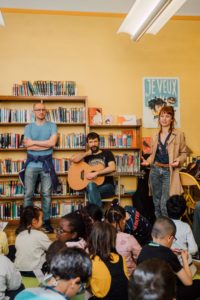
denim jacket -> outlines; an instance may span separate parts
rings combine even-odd
[[[25,163],[24,167],[19,173],[19,175],[20,179],[24,186],[25,176],[25,172],[26,168],[30,162],[35,161],[33,162],[38,162],[38,161],[43,163],[43,165],[42,167],[44,172],[46,173],[50,173],[50,175],[52,183],[53,191],[56,192],[59,185],[59,182],[58,177],[55,171],[52,158],[52,154],[43,156],[34,156],[30,154],[28,154],[27,159]]]

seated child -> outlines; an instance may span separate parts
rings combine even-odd
[[[125,206],[124,208],[126,212],[126,221],[125,228],[124,232],[128,233],[134,236],[137,240],[141,246],[143,246],[152,240],[151,234],[152,226],[149,220],[140,214],[140,212],[136,210],[137,209],[131,206]]]
[[[6,232],[0,232],[0,298],[1,300],[8,299],[13,300],[17,293],[18,293],[24,288],[22,284],[21,283],[21,276],[19,271],[17,271],[13,263],[4,255],[8,253],[8,244],[7,237],[5,233]]]
[[[195,300],[199,297],[200,293],[200,280],[192,280],[192,274],[188,262],[188,254],[187,250],[182,250],[181,254],[183,265],[181,265],[177,257],[171,249],[172,244],[176,234],[176,227],[173,221],[167,217],[163,217],[157,218],[153,226],[152,233],[153,242],[143,247],[138,258],[138,264],[149,259],[157,258],[166,261],[171,267],[173,271],[176,275],[177,283],[177,300]]]
[[[167,202],[167,209],[168,215],[176,225],[176,233],[175,238],[173,241],[171,249],[177,254],[180,262],[182,265],[182,260],[180,254],[182,250],[187,250],[189,254],[189,265],[193,275],[195,274],[197,270],[196,266],[192,263],[192,255],[194,255],[198,250],[197,244],[196,243],[191,229],[189,225],[186,223],[180,220],[180,219],[183,215],[186,209],[186,202],[183,196],[175,195],[169,198]]]
[[[40,231],[41,226],[42,228],[43,220],[42,222],[43,214],[41,208],[33,206],[28,206],[24,208],[20,217],[20,222],[19,226],[16,231],[17,235],[15,243],[16,250],[15,267],[20,271],[23,276],[34,276],[33,271],[36,270],[41,270],[43,265],[45,261],[45,253],[50,245],[51,242],[48,237],[44,232]]]
[[[117,231],[116,244],[116,249],[119,254],[125,257],[128,274],[130,276],[133,272],[136,266],[136,262],[139,254],[141,250],[141,247],[135,238],[131,235],[124,232],[126,220],[126,212],[124,208],[118,205],[118,202],[114,201],[113,200],[111,207],[107,211],[105,215],[106,220],[114,226]]]
[[[88,238],[90,234],[94,223],[98,221],[101,222],[103,218],[103,213],[102,208],[97,205],[93,203],[87,203],[87,205],[86,206],[82,206],[78,209],[77,213],[81,215],[85,225],[86,239]]]
[[[63,249],[66,249],[67,248],[66,243],[58,240],[57,240],[53,242],[52,243],[49,247],[46,253],[46,261],[44,265],[43,266],[43,271],[45,271],[45,274],[49,274],[50,272],[50,264],[52,260],[52,259],[55,255],[56,254]]]
[[[81,248],[85,250],[86,249],[85,232],[85,225],[83,221],[82,216],[76,212],[74,212],[66,215],[61,218],[60,220],[59,229],[58,227],[56,231],[57,233],[57,239],[61,241],[66,243],[67,247],[76,247]]]
[[[105,300],[103,299],[116,300],[128,300],[128,277],[124,258],[116,252],[115,248],[116,242],[116,231],[114,227],[110,224],[105,222],[96,222],[93,226],[89,239],[88,246],[91,257],[92,263],[92,275],[89,281],[92,294],[94,295],[91,299],[98,299]]]
[[[137,266],[136,270],[134,271],[134,275],[131,279],[129,285],[129,300],[151,300],[149,299],[158,300],[174,300],[176,297],[176,284],[175,275],[172,270],[168,263],[162,260],[154,258],[155,259],[146,260]]]
[[[66,248],[68,249],[63,249],[54,255],[50,263],[50,272],[52,275],[43,286],[39,287],[26,289],[20,293],[16,296],[15,300],[20,300],[43,299],[50,299],[63,300],[70,299],[78,293],[82,293],[86,286],[89,276],[91,276],[91,262],[88,256],[82,249],[74,248]]]

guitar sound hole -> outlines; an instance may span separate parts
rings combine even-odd
[[[84,180],[84,175],[85,171],[83,169],[80,173],[80,176],[81,180]]]

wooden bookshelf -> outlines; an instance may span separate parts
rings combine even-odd
[[[55,122],[58,127],[58,133],[70,134],[70,130],[73,133],[82,133],[86,136],[89,130],[88,125],[88,120],[87,113],[88,109],[86,96],[6,96],[8,95],[2,96],[1,94],[0,99],[0,109],[17,110],[27,110],[27,112],[32,110],[34,104],[42,101],[46,105],[47,111],[54,110],[58,109],[60,107],[67,110],[68,109],[72,111],[74,108],[81,109],[83,113],[83,117],[85,118],[85,122],[72,122],[71,119],[68,123],[60,121],[59,122]],[[0,148],[1,161],[6,159],[10,159],[14,161],[23,161],[26,156],[26,149],[22,147],[18,148]],[[24,128],[29,122],[0,122],[1,133],[18,133],[23,134]],[[60,194],[56,195],[52,194],[52,201],[57,201],[69,204],[84,201],[84,195],[73,195],[69,194],[65,195]],[[70,155],[70,153],[75,151],[80,152],[85,151],[86,147],[75,147],[71,148],[65,147],[55,147],[54,152],[55,158],[60,158],[59,153],[62,153],[62,158],[67,160]],[[0,204],[9,202],[14,203],[14,202],[19,203],[23,201],[23,196],[0,197]],[[18,178],[18,172],[13,174],[0,174],[0,182],[16,181]],[[64,177],[62,178],[67,177],[67,172],[58,172],[58,176]],[[37,194],[33,200],[40,201],[41,197]],[[14,225],[19,220],[12,220],[12,221],[8,218],[9,224],[11,221]],[[78,121],[77,119],[74,121]]]

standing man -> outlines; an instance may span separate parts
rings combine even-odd
[[[90,132],[86,137],[86,141],[89,149],[85,153],[81,154],[74,155],[71,160],[75,163],[82,161],[82,160],[92,166],[99,164],[103,165],[103,169],[99,171],[89,172],[86,176],[87,180],[91,180],[101,175],[107,175],[115,171],[116,169],[115,159],[114,156],[110,150],[102,150],[99,148],[100,138],[98,134],[94,132]],[[111,197],[115,194],[115,189],[113,176],[106,176],[103,184],[98,186],[95,182],[89,182],[86,188],[87,197],[90,203],[94,203],[101,207],[102,205],[101,199]]]
[[[33,107],[34,112],[35,116],[35,122],[30,124],[25,127],[24,138],[24,144],[27,149],[27,159],[25,165],[24,184],[25,190],[24,203],[24,207],[31,205],[33,205],[33,198],[37,181],[40,181],[41,185],[42,207],[44,215],[44,223],[43,227],[46,233],[51,233],[53,232],[50,222],[50,215],[51,195],[52,187],[55,192],[58,184],[58,179],[55,173],[53,162],[52,158],[53,148],[56,144],[57,138],[57,128],[56,124],[51,122],[47,122],[45,118],[46,114],[46,109],[44,103],[36,103]]]

